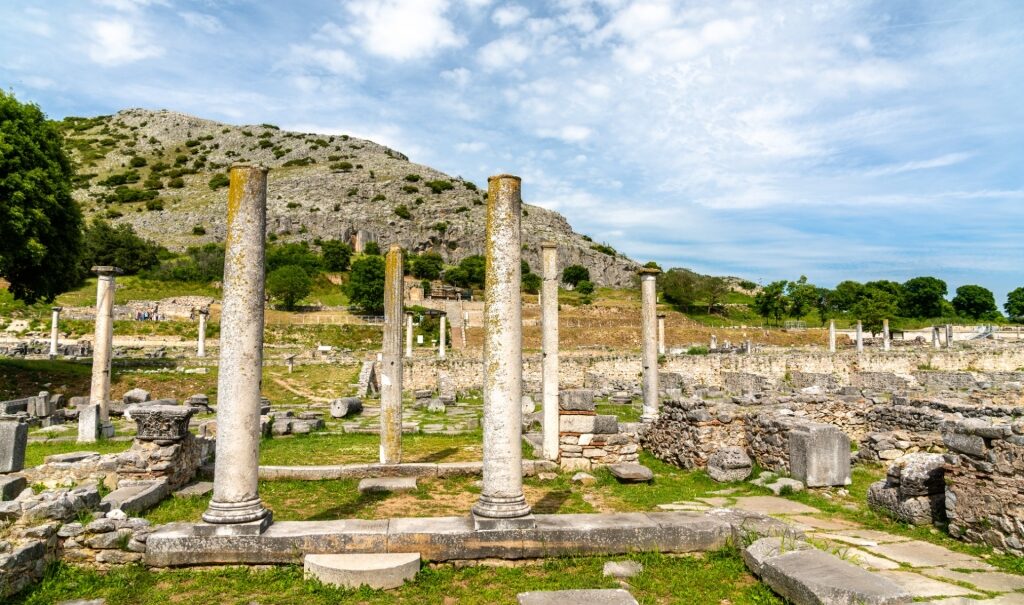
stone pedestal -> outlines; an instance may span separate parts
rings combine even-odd
[[[403,261],[401,247],[392,245],[386,256],[384,303],[384,327],[383,332],[380,398],[380,463],[385,464],[397,464],[401,462],[402,407],[402,382],[401,333],[403,312]],[[406,349],[407,355],[411,353],[411,315],[407,315],[407,330]]]
[[[717,335],[711,335],[710,340],[710,350],[717,350],[718,346],[718,344]]]
[[[512,524],[520,527],[532,524],[531,510],[525,499],[522,486],[521,411],[522,365],[521,260],[521,179],[510,175],[500,175],[489,178],[485,247],[487,251],[484,312],[483,443],[483,486],[481,496],[472,509],[476,529],[497,529]]]
[[[23,469],[28,435],[28,423],[18,416],[6,416],[0,416],[0,473],[10,473],[19,471]]]
[[[243,532],[255,527],[260,530],[270,523],[271,513],[263,505],[258,493],[258,471],[264,319],[265,281],[264,261],[265,253],[267,168],[248,165],[236,165],[231,168],[227,208],[227,229],[221,325],[218,390],[216,459],[213,498],[202,518],[209,524],[234,526],[229,529],[206,528],[197,531],[218,531]]]
[[[541,244],[542,282],[541,301],[542,353],[542,403],[543,425],[542,453],[545,459],[556,461],[559,456],[559,363],[558,288],[557,243],[546,241]]]
[[[99,436],[99,406],[95,404],[86,404],[78,408],[78,443],[86,443],[95,442]]]
[[[63,307],[52,307],[51,328],[49,354],[49,358],[54,359],[58,354],[59,322],[59,317]]]
[[[934,349],[941,349],[940,338],[940,331],[937,326],[933,326],[932,331],[932,340]]]
[[[197,348],[197,357],[202,358],[206,356],[206,349],[205,345],[206,341],[206,328],[209,314],[208,311],[201,311],[199,314],[198,339]]]
[[[836,331],[835,320],[830,320],[829,326],[828,341],[829,350],[832,354],[836,352]]]
[[[641,294],[642,332],[641,336],[643,381],[643,409],[641,418],[642,422],[652,422],[657,419],[659,403],[658,362],[656,322],[656,306],[657,302],[656,283],[656,278],[660,270],[653,268],[644,268],[639,271],[641,286]]]
[[[90,397],[90,404],[97,405],[99,412],[99,430],[101,434],[114,434],[109,419],[110,384],[112,361],[113,313],[116,286],[115,277],[123,271],[113,266],[93,266],[92,271],[98,275],[93,358]]]

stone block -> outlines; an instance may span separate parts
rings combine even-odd
[[[625,561],[609,561],[604,564],[603,569],[603,576],[624,579],[632,578],[642,572],[644,568],[643,565],[637,562],[627,560]]]
[[[78,442],[94,442],[98,440],[100,423],[99,408],[99,404],[87,404],[78,408]]]
[[[363,404],[361,399],[357,397],[345,397],[335,399],[330,402],[330,415],[334,418],[344,418],[361,412],[363,408]]]
[[[597,416],[589,415],[563,415],[559,416],[559,427],[560,433],[595,433],[596,420]]]
[[[707,472],[712,479],[719,482],[733,482],[745,480],[750,474],[752,470],[752,462],[743,447],[735,446],[726,446],[718,449],[708,458],[707,467]]]
[[[618,433],[619,429],[617,416],[612,415],[598,415],[593,417],[595,420],[593,433],[608,435]]]
[[[976,457],[984,457],[987,449],[984,438],[977,435],[947,432],[942,435],[946,447],[952,451]]]
[[[767,560],[787,552],[814,549],[812,545],[804,541],[781,536],[759,538],[743,549],[741,555],[746,565],[754,575],[760,577],[763,563]]]
[[[789,433],[789,450],[790,468],[792,476],[810,487],[842,486],[851,484],[850,467],[850,442],[848,437],[834,425],[809,423],[797,427]]]
[[[0,501],[10,501],[17,497],[27,486],[27,482],[25,478],[19,475],[0,475]]]
[[[9,473],[19,471],[23,469],[28,436],[28,424],[22,418],[13,416],[0,417],[0,473]]]
[[[405,582],[414,578],[420,567],[420,553],[399,553],[369,554],[313,554],[304,556],[304,569],[307,576],[316,578],[325,584],[349,588],[358,588],[363,585],[376,589],[393,589],[402,586]]]
[[[151,400],[151,396],[149,392],[139,388],[135,388],[130,390],[123,395],[122,400],[125,404],[135,404],[147,402]]]
[[[194,412],[193,407],[159,404],[140,407],[133,410],[132,415],[137,427],[136,439],[140,441],[151,441],[159,445],[170,445],[181,441],[189,432],[189,421]]]
[[[811,550],[793,551],[765,559],[761,564],[761,576],[763,581],[777,593],[797,605],[901,605],[911,603],[914,597],[893,582],[821,550]]]
[[[122,486],[108,494],[102,499],[102,503],[107,504],[110,509],[119,509],[129,514],[139,514],[157,505],[168,493],[166,480],[155,480],[153,481],[141,481]]]
[[[208,481],[201,481],[184,487],[174,492],[172,496],[179,498],[183,498],[200,497],[212,493],[213,489],[213,483]]]
[[[618,480],[623,483],[633,483],[648,482],[654,479],[653,472],[645,466],[635,463],[620,463],[607,466],[610,473]]]
[[[358,491],[362,494],[385,493],[397,493],[417,490],[417,477],[377,477],[375,478],[365,478],[360,481],[358,485]]]
[[[519,605],[638,605],[637,601],[630,593],[623,589],[578,589],[574,590],[525,592],[517,594],[517,601]]]
[[[586,411],[591,412],[595,411],[594,392],[590,389],[570,389],[559,392],[559,406],[561,410],[570,411]]]

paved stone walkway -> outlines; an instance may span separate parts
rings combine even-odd
[[[871,571],[879,573],[912,593],[916,600],[924,600],[935,605],[1024,605],[1024,576],[1004,573],[977,557],[953,551],[941,546],[863,527],[855,523],[835,518],[804,504],[776,496],[742,496],[733,498],[711,497],[659,505],[662,510],[698,510],[723,506],[767,514],[783,519],[805,532],[808,539],[816,545]]]

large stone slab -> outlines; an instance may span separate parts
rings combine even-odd
[[[568,389],[563,390],[559,394],[559,406],[561,410],[568,411],[595,412],[594,392],[589,389]]]
[[[519,605],[638,605],[636,599],[628,592],[622,589],[582,589],[578,590],[548,591],[525,592],[517,595],[517,601]]]
[[[647,467],[637,463],[619,463],[612,464],[607,467],[610,473],[618,480],[623,483],[638,483],[649,482],[654,479],[653,472]]]
[[[157,505],[168,493],[166,480],[153,480],[133,482],[126,484],[122,481],[122,486],[106,495],[101,502],[110,509],[119,509],[130,515],[137,515]]]
[[[839,428],[832,425],[816,423],[809,423],[796,428],[789,433],[789,448],[790,468],[792,476],[810,487],[842,486],[851,484],[850,467],[850,440]]]
[[[796,605],[899,605],[912,602],[912,595],[892,582],[875,574],[823,551],[815,550],[792,551],[764,560],[761,565],[762,580],[776,592]]]
[[[417,490],[417,481],[416,477],[379,477],[377,478],[366,478],[359,481],[358,490],[361,494],[399,493],[413,491]]]
[[[871,552],[910,566],[923,568],[945,566],[964,569],[993,569],[989,565],[980,559],[923,541],[912,540],[904,542],[866,546],[865,549]]]
[[[356,588],[365,585],[375,589],[391,589],[400,587],[407,581],[413,579],[420,568],[420,553],[385,553],[383,554],[330,554],[308,555],[304,557],[304,570],[307,577],[314,577],[326,584],[350,588]]]
[[[930,578],[914,572],[889,570],[877,572],[877,573],[913,595],[914,598],[965,596],[975,594],[971,590],[957,585]]]
[[[0,416],[0,473],[6,473],[17,472],[23,469],[26,449],[28,440],[28,424],[22,418],[15,416]]]
[[[779,497],[771,496],[752,496],[737,498],[734,508],[741,510],[759,513],[768,515],[785,514],[812,514],[820,512],[816,509],[798,502]]]
[[[745,480],[750,474],[752,470],[752,462],[743,447],[735,446],[726,446],[718,449],[708,458],[707,467],[707,472],[712,479],[719,482],[732,482]]]
[[[1024,576],[997,572],[976,572],[970,573],[944,568],[934,568],[922,571],[926,575],[937,578],[970,584],[981,590],[993,592],[1007,592],[1024,590]]]
[[[0,501],[10,501],[17,497],[27,486],[27,481],[23,476],[17,475],[0,475]]]

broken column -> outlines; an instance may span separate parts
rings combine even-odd
[[[557,460],[559,453],[559,378],[558,291],[557,244],[550,241],[541,242],[542,285],[541,294],[542,360],[543,455],[544,459]]]
[[[475,529],[493,529],[534,524],[532,514],[523,492],[521,430],[522,349],[521,270],[521,178],[509,175],[498,175],[488,179],[488,198],[485,243],[486,253],[484,307],[483,443],[483,485],[480,498],[472,508]]]
[[[829,326],[828,341],[829,350],[832,354],[836,352],[836,331],[835,320],[830,320]]]
[[[89,405],[96,406],[97,432],[99,436],[110,437],[115,433],[109,419],[109,407],[112,358],[113,310],[116,286],[115,277],[122,272],[120,268],[109,266],[92,266],[92,271],[98,275],[92,374]],[[81,422],[78,442],[96,441],[97,434],[89,435],[88,425],[83,435]]]
[[[864,348],[863,337],[863,330],[862,321],[858,320],[856,324],[856,336],[855,340],[856,344],[856,350],[858,353],[863,352]]]
[[[382,350],[382,361],[380,383],[380,463],[385,464],[397,464],[401,462],[402,412],[402,365],[401,352],[403,305],[403,260],[400,246],[392,244],[386,256],[384,302],[384,328]],[[411,313],[407,317],[407,356],[411,356]]]
[[[28,439],[28,424],[23,416],[0,414],[0,474],[19,472],[23,469]]]
[[[54,306],[56,307],[52,307],[51,330],[50,341],[49,356],[52,360],[58,355],[59,317],[63,307]]]
[[[665,314],[657,314],[657,327],[658,349],[658,355],[666,355],[665,327]]]
[[[206,336],[206,329],[209,312],[206,310],[201,310],[199,314],[198,341],[197,350],[197,357],[201,358],[206,356],[205,344]]]
[[[933,325],[932,332],[932,337],[933,345],[934,349],[941,349],[940,340],[940,332],[939,327]]]
[[[656,283],[656,277],[660,273],[659,269],[646,267],[639,270],[641,289],[642,333],[641,337],[643,376],[643,409],[641,418],[642,422],[654,422],[658,416],[658,362],[656,324],[656,306],[657,302]]]
[[[890,336],[889,319],[883,319],[883,351],[890,351]]]
[[[413,313],[405,313],[406,323],[405,350],[405,358],[413,358]]]
[[[945,347],[948,349],[952,347],[953,335],[953,328],[952,324],[945,324]]]
[[[440,326],[439,341],[438,356],[441,360],[446,358],[446,314],[442,314],[440,318]]]
[[[263,505],[258,493],[258,465],[261,424],[260,420],[264,322],[265,278],[264,262],[265,254],[267,168],[250,165],[236,165],[231,167],[226,219],[227,228],[219,358],[216,457],[213,497],[201,518],[211,525],[198,525],[196,532],[206,534],[259,535],[270,523],[273,515]]]
[[[712,334],[710,340],[710,349],[713,350],[717,350],[718,346],[717,337],[717,335]]]

